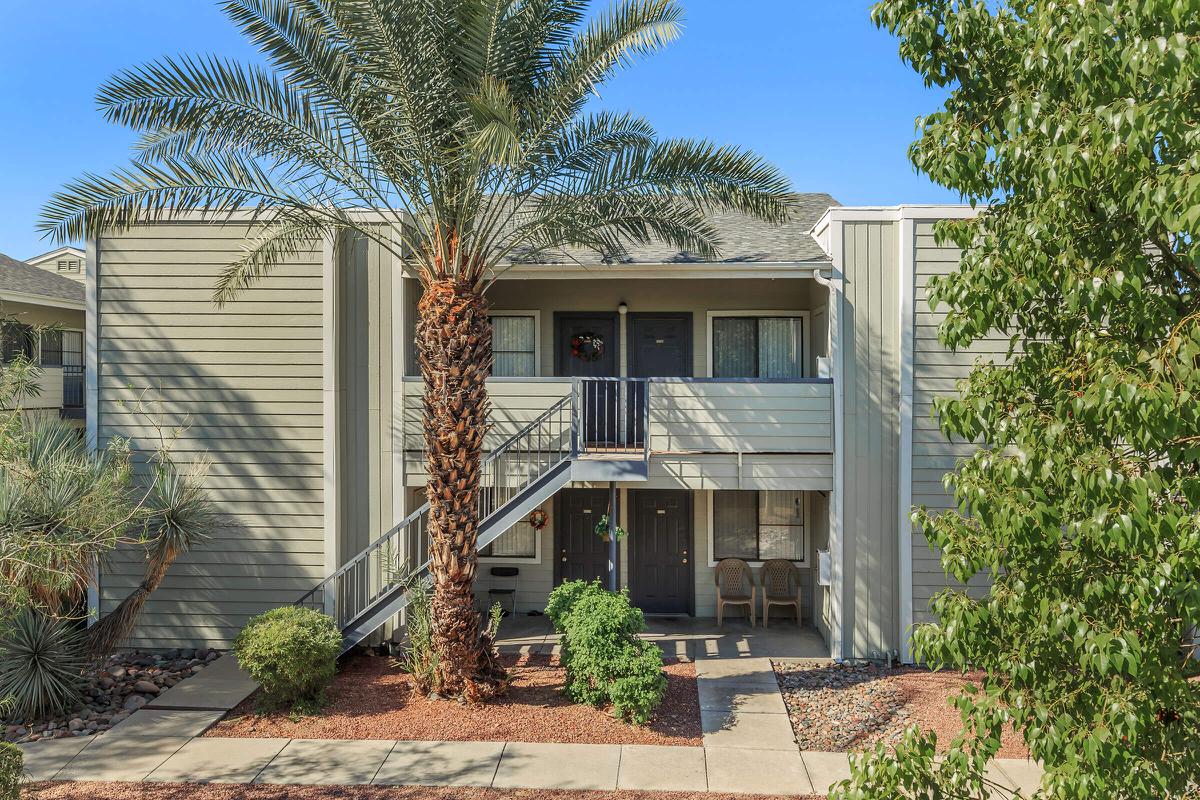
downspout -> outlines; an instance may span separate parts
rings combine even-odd
[[[609,537],[608,548],[609,589],[614,593],[618,591],[618,578],[617,574],[618,556],[618,547],[616,530],[618,526],[617,486],[615,481],[609,481],[609,503],[608,526]]]
[[[831,602],[830,639],[831,657],[840,660],[847,658],[843,608],[844,512],[844,389],[842,377],[841,336],[841,307],[844,294],[842,277],[827,277],[814,270],[813,279],[829,290],[830,297],[828,317],[830,346],[831,376],[833,383],[834,424],[833,447],[834,466],[833,481],[832,514],[829,523],[829,546],[831,554],[830,598]],[[837,237],[830,231],[830,254],[833,271],[841,270],[841,224],[837,223]]]

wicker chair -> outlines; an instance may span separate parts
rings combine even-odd
[[[743,605],[747,607],[751,627],[755,626],[757,591],[752,571],[745,560],[733,558],[725,558],[715,566],[715,577],[717,589],[717,620],[719,628],[723,623],[724,609],[726,605],[738,606]],[[748,585],[750,594],[745,593]]]
[[[763,587],[763,616],[764,628],[768,627],[769,609],[771,605],[785,605],[794,607],[798,626],[801,618],[801,596],[799,571],[791,561],[783,559],[772,559],[764,562],[761,569],[761,579]]]

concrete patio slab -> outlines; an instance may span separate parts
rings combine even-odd
[[[736,748],[705,747],[708,790],[714,792],[776,794],[812,794],[813,789],[802,760],[799,751],[751,750]]]
[[[162,782],[213,783],[251,783],[265,766],[283,750],[289,740],[281,738],[242,739],[214,738],[193,738],[148,776],[146,780]]]
[[[491,785],[505,746],[503,742],[403,741],[398,741],[374,777],[373,784],[380,785],[468,786],[486,787]]]
[[[140,709],[111,729],[105,736],[177,737],[188,738],[200,736],[226,713],[220,710],[189,710],[159,709],[146,707]]]
[[[518,743],[507,743],[493,782],[495,788],[543,788],[585,790],[612,790],[616,788],[621,752],[621,745]]]
[[[786,714],[759,713],[730,713],[715,711],[701,711],[704,747],[744,748],[762,750],[784,750],[798,752],[791,723]]]
[[[737,678],[717,679],[697,681],[701,710],[706,711],[749,713],[786,713],[786,706],[778,687],[761,683],[740,683]]]
[[[149,702],[145,708],[178,709],[216,709],[227,711],[233,708],[257,689],[257,684],[238,666],[235,656],[225,655],[215,660],[199,673],[188,678]]]
[[[634,745],[623,745],[616,788],[623,790],[663,791],[707,791],[707,780],[704,747],[692,747]]]
[[[283,749],[258,775],[254,782],[261,784],[298,784],[302,785],[357,784],[370,784],[394,746],[394,742],[389,740],[292,740]]]
[[[1008,786],[1018,789],[1025,795],[1030,795],[1041,787],[1041,780],[1044,770],[1037,762],[1029,759],[997,759],[988,767],[998,768],[1008,780]]]
[[[110,733],[98,736],[96,741],[84,749],[57,773],[56,780],[85,781],[113,781],[132,782],[141,781],[187,743],[190,739],[181,737],[153,738],[121,736]]]
[[[52,779],[56,773],[80,752],[95,740],[96,736],[82,736],[25,743],[18,745],[24,755],[24,770],[26,779],[30,781],[42,781]]]
[[[848,754],[843,752],[829,752],[803,751],[801,755],[810,781],[815,791],[822,794],[828,793],[829,787],[841,781],[849,779],[851,775]]]

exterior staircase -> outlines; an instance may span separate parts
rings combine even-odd
[[[571,481],[646,481],[649,467],[649,382],[644,379],[618,378],[582,378],[575,381],[571,392],[485,456],[482,464],[477,547],[487,546]],[[424,587],[430,584],[428,549],[430,506],[428,501],[299,599],[295,604],[319,609],[336,619],[343,636],[342,653],[347,651],[390,621],[407,606],[415,578]]]

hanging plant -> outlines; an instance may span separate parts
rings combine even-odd
[[[604,356],[605,343],[602,335],[591,332],[583,332],[571,337],[571,355],[575,358],[587,362],[599,361]]]
[[[608,515],[606,514],[601,516],[595,527],[595,532],[602,540],[606,542],[610,541],[610,533],[608,525]],[[626,532],[621,526],[617,525],[611,533],[615,535],[618,542],[626,536]]]
[[[539,531],[545,528],[548,522],[548,514],[543,510],[539,508],[533,510],[530,514],[527,520],[528,524],[535,530]]]

